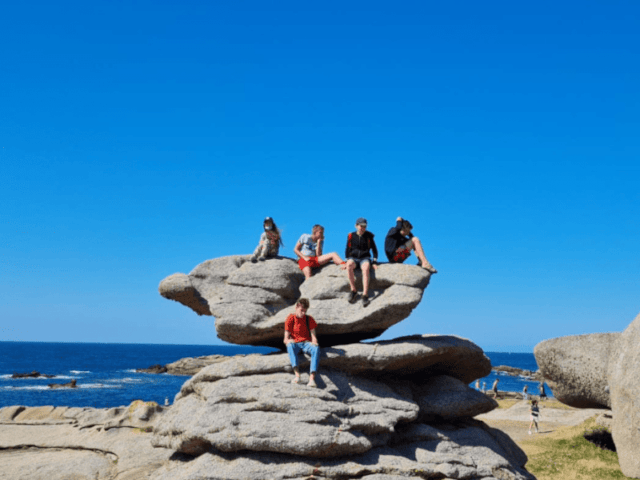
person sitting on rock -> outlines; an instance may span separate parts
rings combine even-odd
[[[349,282],[351,291],[348,298],[349,303],[354,303],[357,298],[357,289],[355,283],[355,271],[356,267],[360,267],[362,271],[363,286],[362,303],[364,307],[368,306],[370,302],[368,291],[370,280],[370,267],[373,263],[373,268],[377,270],[377,262],[378,252],[373,233],[367,231],[367,220],[361,217],[356,220],[356,232],[349,233],[345,253],[347,260],[347,269]],[[371,257],[371,251],[373,251],[373,260]]]
[[[305,298],[301,298],[296,302],[295,314],[290,314],[285,320],[284,343],[286,345],[290,360],[295,376],[291,383],[296,384],[300,383],[300,375],[297,358],[298,353],[303,352],[311,355],[310,370],[310,376],[307,386],[312,387],[316,387],[315,376],[318,368],[320,351],[316,334],[316,329],[317,325],[313,317],[306,315],[309,305],[309,300]]]
[[[312,277],[312,270],[333,261],[335,265],[340,265],[343,270],[346,268],[346,264],[335,251],[328,254],[322,254],[324,239],[324,227],[316,224],[312,229],[312,234],[303,234],[295,245],[294,252],[299,258],[298,263],[300,268],[304,274],[306,279]]]
[[[263,261],[267,258],[277,256],[279,252],[279,247],[283,244],[280,231],[271,217],[266,217],[263,223],[263,227],[264,231],[261,235],[259,243],[251,257],[251,261],[255,263],[258,260]]]
[[[412,224],[407,220],[405,220],[401,217],[396,218],[396,226],[390,229],[385,239],[385,253],[390,263],[403,263],[410,255],[413,249],[420,261],[419,265],[434,274],[438,272],[430,263],[426,257],[421,243],[418,237],[414,236],[411,232],[413,228]]]

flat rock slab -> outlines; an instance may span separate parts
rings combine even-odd
[[[169,459],[174,451],[152,447],[150,441],[153,425],[165,410],[155,404],[136,401],[129,406],[109,409],[54,407],[29,407],[13,406],[0,409],[0,479],[23,480],[104,480],[116,478],[120,480],[136,480],[147,477]]]
[[[263,478],[278,480],[319,478],[334,479],[356,478],[370,480],[388,480],[438,478],[444,479],[535,480],[523,467],[527,459],[523,452],[503,433],[488,427],[482,422],[471,421],[461,424],[442,424],[437,427],[421,424],[399,426],[393,446],[377,447],[363,454],[333,458],[304,458],[269,452],[244,452],[240,454],[216,452],[207,453],[195,458],[177,456],[152,475],[151,480],[245,480]]]
[[[318,322],[318,332],[324,346],[352,343],[377,337],[390,327],[408,317],[421,300],[423,293],[429,282],[431,273],[419,267],[400,264],[383,264],[373,273],[370,288],[371,304],[364,308],[359,300],[354,305],[347,302],[349,287],[346,272],[331,264],[314,271],[314,276],[306,281],[295,260],[280,257],[263,262],[251,263],[248,256],[230,256],[206,261],[199,265],[188,275],[177,273],[166,278],[160,283],[159,291],[162,296],[182,303],[201,315],[212,315],[216,317],[215,326],[218,337],[230,343],[283,348],[282,340],[285,317],[294,312],[295,301],[302,296],[311,300],[309,312]],[[361,292],[361,278],[358,270],[356,277]]]

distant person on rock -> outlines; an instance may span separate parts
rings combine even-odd
[[[535,424],[536,433],[539,433],[538,423],[540,415],[540,413],[537,400],[532,399],[531,403],[530,412],[530,423],[528,432],[530,435],[532,434],[531,427]]]
[[[484,380],[482,383],[482,393],[486,393],[486,383]]]
[[[316,329],[317,325],[313,317],[306,315],[309,305],[309,300],[305,298],[300,298],[296,304],[295,310],[295,314],[290,314],[285,321],[284,344],[286,345],[295,376],[291,383],[296,384],[300,383],[300,375],[297,358],[298,353],[303,352],[311,355],[310,372],[308,387],[316,387],[315,378],[319,362],[320,351],[316,334]]]
[[[495,378],[497,379],[494,381],[492,386],[493,398],[496,399],[498,398],[498,387],[499,379]]]
[[[475,389],[478,391],[480,391],[480,383],[479,378],[475,383]]]
[[[306,279],[312,277],[312,269],[315,269],[332,261],[337,265],[340,265],[343,270],[346,268],[346,264],[335,251],[328,254],[323,255],[324,229],[321,225],[314,225],[312,229],[312,234],[303,234],[295,245],[294,252],[299,258],[298,263],[300,268],[304,274]]]
[[[524,400],[528,400],[528,385],[525,384],[524,388],[523,386],[523,398]]]
[[[348,298],[349,303],[354,303],[357,298],[357,289],[355,283],[355,270],[358,266],[362,271],[363,288],[362,299],[362,303],[364,307],[368,306],[370,302],[368,291],[370,280],[370,266],[377,270],[377,261],[378,253],[373,234],[367,230],[367,220],[361,217],[356,220],[356,231],[348,234],[345,256],[347,259],[347,271],[351,291]],[[373,258],[371,258],[371,252],[373,252]]]
[[[279,247],[283,244],[280,231],[271,217],[266,217],[263,223],[263,227],[264,231],[261,235],[259,243],[251,257],[251,261],[255,263],[258,260],[263,261],[267,258],[277,256],[279,252]]]
[[[390,263],[403,263],[410,255],[412,250],[414,250],[419,260],[419,265],[433,274],[438,272],[430,263],[426,257],[421,243],[418,237],[414,236],[411,232],[413,228],[412,224],[408,220],[404,220],[401,216],[396,219],[396,226],[390,229],[385,239],[385,253]]]

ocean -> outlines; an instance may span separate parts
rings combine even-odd
[[[265,347],[231,346],[125,344],[16,342],[0,342],[0,408],[12,405],[37,406],[47,405],[60,406],[106,408],[128,405],[135,400],[153,401],[164,405],[166,398],[170,403],[188,377],[165,374],[137,373],[136,369],[158,364],[164,365],[186,357],[195,357],[216,354],[230,356],[238,354],[268,353],[276,350]],[[538,369],[533,353],[502,353],[484,352],[491,360],[493,366],[505,365],[534,371]],[[499,389],[505,391],[521,391],[525,384],[529,384],[529,392],[538,394],[537,383],[527,379],[500,374]],[[12,379],[12,373],[27,373],[35,370],[42,374],[55,375],[55,378],[34,378]],[[49,389],[48,383],[68,383],[75,378],[78,389]],[[493,372],[482,380],[490,388],[497,374]],[[547,394],[551,397],[551,390],[547,388]]]

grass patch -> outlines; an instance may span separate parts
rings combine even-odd
[[[529,458],[525,468],[540,480],[581,480],[624,479],[630,478],[623,475],[619,466],[617,453],[610,451],[604,450],[586,440],[583,435],[588,430],[592,430],[595,426],[595,419],[591,418],[579,426],[562,428],[550,435],[539,435],[530,440],[524,441],[521,446]]]

